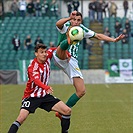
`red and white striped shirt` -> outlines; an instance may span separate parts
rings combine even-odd
[[[50,62],[53,54],[53,50],[54,52],[55,48],[50,48],[47,52],[47,58],[44,64],[39,63],[36,58],[31,62],[27,70],[28,74],[28,80],[25,91],[24,90],[24,95],[22,99],[30,97],[44,97],[46,94],[46,90],[49,88],[48,83],[50,75]],[[36,81],[40,80],[39,81],[39,82]]]

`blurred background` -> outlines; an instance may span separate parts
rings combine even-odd
[[[112,43],[96,40],[98,39],[83,39],[79,48],[79,53],[78,57],[79,65],[84,75],[85,83],[95,83],[116,82],[120,82],[124,83],[129,82],[133,82],[133,60],[132,62],[133,56],[133,4],[132,0],[18,0],[1,0],[0,3],[0,84],[10,84],[8,83],[16,84],[23,83],[27,80],[26,71],[27,67],[32,59],[34,58],[34,46],[38,43],[43,43],[49,47],[57,46],[58,33],[55,25],[57,20],[63,17],[68,17],[70,13],[74,10],[80,11],[83,15],[83,24],[90,29],[98,33],[102,33],[108,36],[112,37],[116,37],[122,33],[126,36],[124,39],[116,43],[110,42]],[[51,67],[53,71],[51,74],[51,83],[69,83],[69,81],[65,75],[52,62]],[[128,64],[129,67],[125,68],[121,67],[123,63]],[[54,79],[57,74],[60,79]]]

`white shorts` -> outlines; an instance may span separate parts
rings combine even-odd
[[[69,59],[63,60],[59,59],[56,55],[56,49],[53,53],[54,64],[63,70],[68,76],[72,83],[73,83],[73,79],[72,81],[73,77],[79,77],[83,79],[83,78],[82,74],[78,65],[78,61],[76,59],[72,57],[68,60]]]

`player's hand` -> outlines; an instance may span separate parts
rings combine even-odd
[[[47,95],[48,94],[52,94],[53,92],[53,90],[51,86],[48,90],[46,90]]]
[[[123,34],[119,35],[117,38],[116,37],[114,42],[117,42],[125,37],[125,36],[126,35]]]
[[[77,11],[73,11],[70,15],[70,18],[73,19],[75,18]]]

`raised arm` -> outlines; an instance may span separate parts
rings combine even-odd
[[[70,15],[69,17],[65,18],[63,18],[61,19],[56,22],[56,26],[60,29],[62,29],[64,24],[68,21],[70,21],[70,20],[75,18],[77,11],[73,11]]]
[[[96,33],[94,37],[100,40],[102,40],[110,42],[117,42],[125,37],[126,36],[122,34],[115,38],[112,38],[107,36],[103,34]]]

